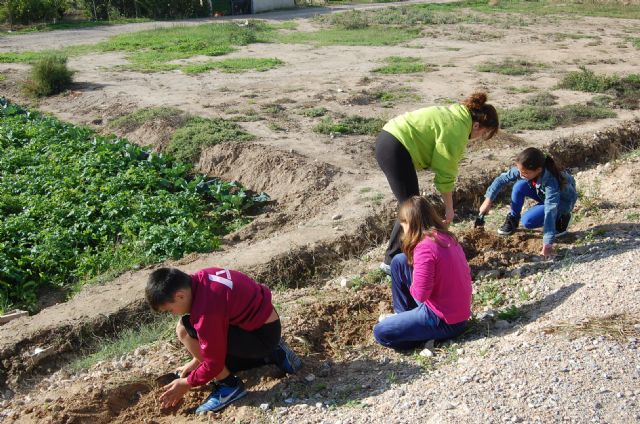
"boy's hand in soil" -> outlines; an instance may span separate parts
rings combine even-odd
[[[183,378],[187,377],[190,373],[198,367],[200,363],[195,357],[191,361],[186,364],[182,366],[177,368],[177,373],[179,373],[180,377]]]
[[[545,258],[552,257],[556,256],[556,253],[553,247],[553,245],[549,244],[543,244],[543,248],[541,253]]]
[[[188,382],[186,378],[180,378],[175,380],[169,384],[163,387],[164,393],[160,396],[159,400],[161,401],[163,409],[172,408],[176,406],[181,400],[186,393],[190,390],[191,386]]]

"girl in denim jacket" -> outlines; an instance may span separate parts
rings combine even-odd
[[[528,229],[543,227],[543,248],[541,252],[543,256],[554,256],[553,244],[556,237],[566,234],[571,216],[577,197],[574,178],[567,172],[560,169],[551,157],[536,148],[530,147],[521,152],[516,159],[516,166],[494,179],[485,194],[485,199],[480,208],[480,215],[484,216],[489,212],[495,199],[504,185],[510,182],[515,182],[512,189],[511,202],[511,209],[506,218],[504,223],[498,230],[498,234],[507,236],[514,233],[521,220],[524,227]],[[538,203],[530,208],[521,216],[524,201],[527,197],[534,200]]]

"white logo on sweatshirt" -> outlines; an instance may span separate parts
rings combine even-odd
[[[220,283],[226,286],[230,289],[233,289],[233,281],[232,281],[230,272],[226,269],[221,269],[223,270],[217,271],[214,276],[214,274],[208,274],[208,276],[209,280]]]

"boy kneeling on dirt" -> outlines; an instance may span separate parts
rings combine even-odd
[[[207,268],[190,275],[174,268],[160,268],[151,273],[145,290],[147,302],[155,311],[168,312],[174,315],[182,315],[177,324],[176,330],[178,338],[194,358],[178,370],[180,377],[164,387],[164,393],[159,397],[163,408],[175,407],[189,389],[215,380],[213,391],[195,413],[202,413],[220,410],[247,394],[243,382],[232,373],[272,363],[287,373],[294,373],[302,366],[301,361],[281,338],[281,325],[279,317],[272,303],[270,290],[265,286],[256,282],[241,272],[219,268]]]

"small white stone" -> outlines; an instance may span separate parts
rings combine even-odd
[[[419,356],[424,357],[433,357],[434,355],[432,351],[430,349],[426,348],[419,353]]]
[[[269,403],[263,403],[259,405],[260,409],[264,411],[268,410],[270,406]]]
[[[353,284],[352,281],[346,278],[342,278],[340,281],[340,286],[343,288],[351,288]]]
[[[315,405],[316,408],[321,409],[323,408],[323,404],[321,402],[317,402]]]
[[[305,375],[305,380],[309,382],[313,382],[316,378],[314,374],[311,373],[306,376]]]

